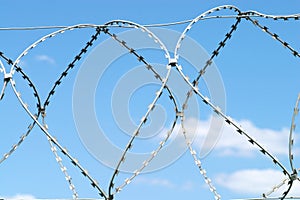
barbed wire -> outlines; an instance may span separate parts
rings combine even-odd
[[[0,71],[4,76],[4,82],[0,97],[0,102],[3,98],[9,82],[13,91],[22,107],[33,121],[28,127],[25,134],[21,134],[20,138],[4,156],[0,160],[0,165],[11,156],[25,140],[35,126],[38,126],[45,135],[50,144],[50,148],[55,157],[56,161],[63,173],[73,195],[73,199],[80,199],[70,176],[58,153],[57,148],[81,173],[99,193],[100,196],[106,200],[113,200],[118,193],[144,170],[160,152],[169,139],[180,117],[182,132],[187,146],[198,168],[215,199],[220,200],[221,196],[213,184],[211,179],[207,175],[206,171],[203,167],[201,160],[192,146],[192,142],[188,137],[188,132],[185,126],[185,111],[189,103],[189,99],[194,93],[208,106],[229,125],[235,128],[237,133],[247,139],[250,144],[255,146],[262,154],[270,159],[282,172],[286,176],[284,180],[275,186],[268,192],[262,194],[262,198],[253,198],[256,199],[296,199],[300,197],[287,197],[293,185],[294,181],[299,181],[298,171],[294,163],[293,149],[294,141],[295,119],[299,111],[298,107],[300,96],[298,96],[292,119],[289,138],[289,157],[291,172],[276,157],[245,130],[243,129],[241,125],[223,112],[219,106],[215,104],[199,90],[198,86],[200,78],[204,75],[207,69],[212,65],[213,59],[219,55],[221,51],[226,45],[239,25],[244,19],[270,36],[276,41],[282,44],[293,56],[300,57],[300,53],[288,43],[267,27],[261,24],[258,20],[252,18],[262,18],[287,21],[288,19],[299,20],[300,14],[288,15],[268,15],[254,11],[241,12],[237,7],[229,5],[224,5],[209,10],[191,20],[180,21],[169,23],[141,25],[133,22],[122,20],[116,20],[108,22],[102,25],[90,24],[81,24],[70,26],[47,26],[25,27],[1,27],[0,31],[29,31],[47,29],[60,29],[42,37],[28,47],[13,61],[0,52],[0,56],[11,68],[7,73],[4,65],[0,59]],[[160,88],[156,93],[146,112],[142,117],[136,129],[133,133],[116,165],[112,176],[109,182],[108,192],[106,193],[95,179],[89,174],[87,170],[80,165],[78,160],[72,156],[50,132],[46,123],[46,111],[51,99],[58,87],[63,81],[71,70],[93,45],[99,36],[100,38],[100,33],[107,35],[118,43],[124,48],[149,70],[160,83]],[[77,29],[88,29],[94,29],[96,31],[91,38],[64,70],[54,84],[43,103],[36,87],[29,77],[18,64],[29,52],[40,44],[47,40],[65,32]],[[144,162],[135,170],[133,174],[120,185],[115,188],[115,180],[119,174],[121,165],[126,162],[126,156],[149,117],[150,113],[154,110],[157,103],[165,90],[168,94],[169,98],[174,107],[174,116],[170,128],[164,138],[160,141],[158,146]],[[199,72],[197,77],[191,82],[184,72],[184,66],[180,66],[180,59],[179,50],[189,31],[200,21],[211,19],[230,19],[236,20],[209,58]],[[134,28],[142,31],[158,45],[164,53],[167,61],[166,70],[166,75],[164,76],[157,72],[151,64],[135,49],[130,46],[126,41],[119,38],[117,34],[113,33],[113,28]],[[170,56],[169,51],[164,44],[149,28],[154,27],[174,26],[189,23],[179,38],[174,51],[174,59]],[[172,91],[168,84],[168,80],[172,71],[176,70],[189,87],[184,103],[180,109]],[[21,94],[17,89],[14,77],[15,73],[19,73],[33,92],[36,102],[37,108],[36,112],[30,111]],[[287,190],[279,197],[268,197],[284,185],[288,186]],[[232,10],[237,15],[211,15],[223,10]],[[43,121],[38,121],[41,116]]]

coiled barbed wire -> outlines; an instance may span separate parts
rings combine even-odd
[[[223,112],[218,105],[214,105],[210,99],[202,94],[198,88],[199,79],[204,75],[206,70],[212,63],[214,58],[219,55],[220,51],[231,37],[233,32],[236,31],[237,25],[244,19],[251,22],[256,26],[279,42],[291,52],[295,56],[300,57],[300,54],[288,43],[282,39],[276,34],[270,31],[268,27],[261,25],[257,20],[253,20],[254,17],[278,20],[286,20],[290,19],[299,20],[300,14],[282,16],[268,15],[253,11],[242,12],[234,6],[227,5],[214,8],[200,15],[192,20],[163,24],[144,25],[144,26],[131,22],[119,20],[109,22],[103,25],[87,24],[83,24],[72,26],[35,27],[17,28],[0,28],[0,30],[27,30],[60,28],[61,29],[43,37],[24,50],[14,62],[6,57],[5,57],[1,51],[0,55],[11,67],[10,73],[6,73],[3,63],[0,60],[1,71],[4,75],[4,83],[1,94],[0,100],[3,98],[7,84],[10,84],[20,103],[27,113],[32,118],[33,123],[29,125],[27,131],[8,153],[0,160],[0,164],[8,158],[26,138],[36,124],[38,125],[49,141],[52,150],[61,168],[64,169],[61,159],[58,155],[55,146],[59,148],[62,153],[72,162],[99,192],[100,196],[108,200],[112,200],[115,194],[119,192],[135,178],[151,161],[156,156],[167,141],[172,133],[179,117],[181,118],[181,124],[186,143],[199,169],[211,191],[213,192],[215,199],[220,199],[220,196],[211,182],[201,164],[200,160],[196,155],[186,134],[187,132],[184,126],[184,111],[188,104],[188,101],[193,92],[206,104],[227,123],[235,128],[238,133],[246,137],[249,142],[257,147],[261,153],[270,158],[283,172],[287,177],[277,188],[288,182],[288,190],[284,192],[280,199],[288,199],[287,196],[293,184],[294,180],[299,180],[297,173],[298,172],[293,164],[293,156],[292,152],[293,142],[292,132],[294,128],[294,116],[296,116],[296,109],[294,112],[289,141],[289,156],[292,172],[289,172],[282,163],[248,133],[236,122]],[[107,195],[93,178],[79,163],[75,158],[71,156],[68,152],[48,131],[48,127],[44,121],[46,115],[45,111],[50,102],[50,98],[54,95],[56,89],[61,83],[68,73],[87,51],[87,48],[91,46],[101,32],[107,34],[125,48],[141,62],[153,73],[155,77],[161,81],[161,87],[149,107],[146,113],[142,118],[138,127],[129,141],[115,169],[109,184],[109,190]],[[68,66],[55,83],[42,107],[39,95],[34,84],[18,65],[21,59],[32,49],[49,38],[53,37],[66,31],[80,28],[96,28],[96,34],[92,38]],[[125,162],[125,158],[126,154],[131,147],[141,128],[145,123],[149,115],[154,108],[156,103],[161,96],[166,89],[175,108],[175,116],[171,128],[164,139],[160,143],[158,147],[144,163],[135,172],[130,178],[126,179],[123,184],[115,188],[115,192],[111,191],[114,187],[114,180],[119,172],[120,165]],[[210,58],[199,72],[198,76],[191,82],[188,77],[184,74],[183,68],[179,63],[179,50],[182,42],[191,28],[199,21],[209,19],[223,19],[225,18],[236,18],[236,22],[231,28],[219,45],[213,52]],[[137,53],[136,50],[127,45],[125,41],[119,39],[117,35],[111,34],[109,29],[113,27],[128,28],[136,28],[145,32],[159,44],[165,53],[168,60],[167,73],[164,78],[158,73],[154,69],[146,60],[143,56]],[[171,58],[167,49],[164,45],[147,27],[170,26],[170,25],[189,23],[179,39],[175,49],[174,58]],[[182,110],[178,110],[177,103],[172,93],[172,88],[169,88],[167,82],[173,67],[175,68],[191,89],[187,94],[186,100],[182,106]],[[33,114],[28,108],[27,104],[23,100],[20,93],[16,90],[16,83],[13,78],[15,72],[19,72],[32,89],[37,100],[37,114]],[[208,16],[211,14],[221,10],[234,10],[238,15],[226,16]],[[70,188],[73,192],[74,198],[78,197],[76,192],[71,182],[71,179],[66,172],[65,177],[69,183]],[[264,194],[263,198],[266,199],[269,194],[273,193],[274,188],[271,192]],[[38,121],[39,116],[42,116],[43,123]],[[299,97],[295,106],[298,106]]]

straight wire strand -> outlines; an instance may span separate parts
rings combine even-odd
[[[220,15],[205,17],[199,20],[217,19],[221,19],[240,18],[246,18],[250,16],[253,18],[272,18],[276,20],[280,20],[280,19],[284,20],[291,19],[291,18],[298,19],[300,18],[300,14],[286,15],[269,15],[257,12],[258,11],[248,11],[248,14],[236,15]],[[0,31],[31,31],[38,30],[57,29],[63,29],[68,27],[70,26],[64,25],[55,25],[51,26],[40,26],[20,27],[0,27]],[[160,27],[175,26],[185,24],[192,22],[193,19],[187,19],[189,20],[185,20],[179,21],[166,23],[150,24],[145,24],[142,26],[147,27]],[[95,25],[98,26],[104,26],[102,25]],[[118,27],[120,26],[116,26],[114,27]],[[127,27],[125,28],[129,28],[131,27]]]

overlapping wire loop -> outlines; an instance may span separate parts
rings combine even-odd
[[[294,164],[293,148],[294,142],[295,119],[299,111],[298,107],[300,96],[298,96],[293,115],[289,139],[289,157],[291,170],[289,170],[268,150],[263,146],[235,121],[227,115],[207,97],[202,93],[198,87],[199,81],[206,71],[211,65],[215,57],[219,55],[237,29],[239,24],[244,20],[248,21],[283,45],[293,56],[300,57],[299,52],[267,27],[263,25],[253,17],[277,20],[299,20],[300,14],[283,16],[267,15],[254,11],[242,12],[234,6],[227,5],[214,8],[205,12],[194,19],[185,21],[180,23],[189,23],[178,40],[174,53],[174,57],[172,57],[162,41],[152,32],[148,28],[152,25],[140,25],[131,21],[118,20],[112,21],[102,25],[88,24],[82,24],[65,27],[59,27],[59,30],[53,32],[39,39],[27,48],[19,55],[15,61],[11,60],[2,52],[0,52],[0,71],[4,76],[4,82],[0,96],[0,100],[2,100],[9,84],[23,108],[32,120],[26,131],[12,147],[0,160],[0,165],[12,155],[25,140],[35,126],[38,126],[45,135],[55,158],[66,179],[75,200],[79,196],[68,172],[58,151],[73,164],[90,183],[92,187],[96,189],[100,196],[107,200],[112,200],[124,187],[132,182],[149,164],[165,145],[173,132],[179,118],[180,119],[183,135],[187,146],[199,170],[215,199],[221,199],[221,196],[216,189],[203,166],[199,156],[192,146],[192,141],[187,137],[188,132],[185,126],[185,111],[189,102],[190,97],[195,94],[218,115],[224,119],[230,126],[234,127],[237,133],[247,139],[250,145],[254,145],[261,153],[267,157],[279,168],[286,177],[283,181],[257,199],[265,199],[285,184],[289,187],[278,199],[286,199],[295,181],[300,181],[298,174],[299,169]],[[107,193],[99,184],[88,172],[71,153],[68,152],[49,130],[46,121],[46,112],[51,99],[55,92],[63,82],[68,74],[76,65],[79,60],[90,50],[94,43],[102,34],[105,34],[117,42],[148,69],[153,76],[161,82],[160,88],[142,118],[139,125],[132,135],[125,148],[122,155],[119,159],[109,183],[109,187]],[[19,65],[21,59],[25,56],[33,49],[45,41],[62,33],[76,29],[87,29],[87,28],[96,30],[87,43],[69,63],[57,80],[56,80],[45,101],[43,102],[35,85],[30,78]],[[191,81],[183,71],[184,67],[180,65],[179,60],[180,56],[178,52],[184,39],[189,31],[200,21],[213,18],[229,18],[225,15],[212,15],[222,10],[231,10],[234,14],[230,17],[236,20],[223,39],[211,54],[206,63],[198,73],[195,79]],[[174,107],[175,116],[171,124],[171,128],[160,142],[149,158],[145,160],[137,170],[119,186],[115,186],[115,180],[118,176],[121,165],[125,162],[128,151],[132,148],[135,141],[140,132],[161,96],[166,91]],[[113,28],[134,28],[140,30],[150,37],[163,51],[168,62],[166,75],[162,76],[155,69],[142,55],[123,40],[113,33]],[[168,85],[168,81],[171,71],[177,71],[186,83],[190,87],[183,105],[180,106],[173,95],[172,90]],[[17,84],[14,78],[15,73],[19,73],[31,89],[36,101],[36,111],[34,112],[29,109],[17,88]],[[6,64],[11,67],[9,73],[5,67]],[[170,23],[169,25],[176,25],[176,23]],[[165,26],[162,24],[153,26]]]

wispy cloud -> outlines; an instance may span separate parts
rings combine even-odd
[[[274,154],[283,155],[288,155],[288,148],[289,128],[282,128],[279,130],[274,130],[267,128],[260,128],[254,125],[251,121],[247,120],[243,120],[238,122],[246,130],[249,135],[254,138],[267,149]],[[228,155],[230,156],[236,154],[237,151],[241,155],[247,155],[251,154],[255,150],[252,146],[247,140],[244,136],[241,136],[229,126],[225,126],[224,131],[221,138],[219,143],[217,144],[217,148],[222,149],[224,155]]]
[[[1,198],[7,200],[32,200],[36,199],[33,195],[27,194],[16,194],[15,196],[7,197],[0,197]]]
[[[286,178],[281,171],[279,171],[272,169],[246,169],[237,171],[227,174],[219,174],[215,179],[216,183],[228,189],[233,192],[243,195],[260,195],[267,192],[271,191],[274,186],[279,184]],[[296,181],[289,195],[290,196],[300,196],[300,191],[299,189],[300,185],[299,181]],[[280,196],[287,189],[287,185],[281,187],[271,195],[273,196]]]
[[[294,196],[300,197],[300,189],[299,191],[300,185],[300,181],[298,180],[299,181],[295,181],[291,189],[291,191],[290,191],[288,196],[293,196],[296,197]]]
[[[45,55],[37,55],[36,58],[38,61],[42,61],[46,62],[50,64],[55,64],[55,60],[49,56]]]
[[[271,189],[271,187],[279,183],[283,180],[284,176],[283,176],[282,172],[271,169],[266,169],[262,170],[256,169],[246,169],[248,170],[244,170],[236,171],[230,174],[219,174],[216,179],[216,183],[232,191],[240,194],[255,195],[264,193]]]

